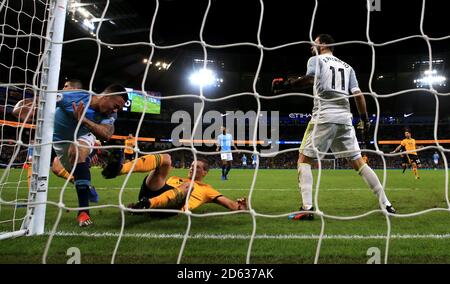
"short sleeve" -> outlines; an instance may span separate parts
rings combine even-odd
[[[205,193],[207,201],[208,202],[210,202],[221,196],[222,196],[222,194],[210,186],[209,186],[205,188]]]
[[[319,66],[316,66],[317,56],[312,56],[308,61],[307,65],[307,69],[306,76],[315,76],[316,72],[316,68]]]
[[[353,68],[352,68],[350,72],[349,85],[349,89],[351,93],[359,92],[361,91],[359,87],[358,81],[357,81],[355,72]]]

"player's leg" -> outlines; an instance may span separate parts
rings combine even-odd
[[[182,207],[182,200],[186,197],[188,186],[184,185],[176,188],[167,185],[166,180],[169,174],[171,167],[171,159],[169,154],[163,154],[161,164],[152,171],[149,174],[144,180],[139,195],[139,202],[128,206],[134,209],[146,209],[150,208],[155,209],[167,208],[178,209]]]
[[[420,179],[420,178],[419,174],[418,169],[420,162],[417,156],[418,155],[411,155],[411,164],[412,168],[415,178],[416,179]]]
[[[332,152],[353,151],[335,156],[338,157],[347,158],[350,162],[352,166],[358,173],[362,177],[365,182],[378,198],[383,207],[390,213],[395,213],[395,211],[385,194],[384,190],[377,176],[370,166],[365,163],[361,155],[361,153],[353,126],[349,125],[339,125],[337,131],[336,138],[331,146]]]
[[[334,130],[332,125],[316,125],[309,123],[304,135],[301,146],[299,150],[299,158],[297,162],[298,176],[298,185],[302,200],[302,206],[300,207],[300,211],[313,211],[312,191],[313,183],[313,177],[311,167],[314,161],[316,154],[313,149],[313,146],[317,147],[320,152],[327,152],[334,136]],[[289,216],[290,219],[299,220],[311,220],[314,218],[314,214],[302,213],[297,214],[293,214]]]
[[[300,152],[299,157],[297,162],[299,191],[300,191],[302,198],[303,205],[300,209],[309,210],[313,207],[312,196],[313,177],[311,167],[313,163],[313,159],[307,156]]]
[[[415,162],[412,162],[411,164],[413,173],[415,178],[416,179],[420,179],[419,175],[418,174],[417,166]]]
[[[402,173],[404,174],[406,170],[410,164],[410,160],[408,154],[405,154],[401,156],[402,160]]]
[[[221,164],[222,172],[221,179],[224,180],[225,180],[227,164],[226,153],[221,153]]]
[[[396,212],[392,205],[388,199],[378,177],[370,166],[365,163],[362,158],[358,157],[354,157],[356,158],[349,160],[352,166],[358,173],[362,177],[365,182],[374,193],[377,197],[384,208],[390,213],[395,214]]]
[[[53,161],[51,169],[53,173],[59,177],[60,177],[67,180],[68,178],[69,180],[69,181],[73,183],[74,182],[74,178],[70,174],[62,165],[58,156],[56,156]]]
[[[137,172],[149,172],[157,168],[167,164],[171,164],[170,155],[166,154],[149,154],[134,160],[132,160],[123,164],[118,175],[123,175],[129,173],[130,171]],[[133,167],[134,164],[134,169]]]
[[[78,138],[79,147],[73,144],[70,145],[68,149],[68,158],[71,166],[75,168],[73,175],[74,177],[74,182],[78,197],[79,207],[89,207],[91,184],[91,179],[90,168],[89,155],[95,142],[95,136],[88,134]],[[79,211],[77,218],[80,226],[87,226],[92,224],[89,211],[88,209],[83,209]],[[64,158],[61,156],[61,161],[64,167]],[[76,155],[78,150],[78,156]]]
[[[227,153],[226,169],[225,172],[225,180],[229,179],[228,178],[228,173],[230,172],[232,164],[233,156],[232,158],[232,153]]]
[[[156,167],[150,170],[149,175],[145,178],[145,182],[146,188],[150,191],[157,191],[162,188],[165,184],[167,178],[171,169],[172,163],[170,154],[161,154],[158,164],[155,163]],[[139,193],[139,197],[145,196],[149,192],[141,192]]]
[[[32,162],[29,161],[31,160],[27,161],[24,165],[24,167],[27,171],[27,185],[29,190],[31,189],[31,185],[32,169]]]

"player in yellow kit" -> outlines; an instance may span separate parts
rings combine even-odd
[[[136,139],[132,134],[128,134],[130,135],[125,139],[124,145],[125,143],[125,146],[130,147],[130,148],[126,148],[124,149],[125,159],[129,161],[133,160],[134,156],[134,150],[130,149],[131,148],[134,148],[136,144]]]
[[[395,153],[401,150],[402,151],[406,150],[408,152],[404,154],[403,153],[402,161],[403,169],[405,170],[407,165],[411,165],[412,167],[413,172],[416,179],[420,179],[419,173],[418,172],[418,168],[420,165],[420,160],[418,157],[416,150],[416,143],[415,139],[412,138],[411,133],[409,129],[405,129],[405,139],[402,140],[401,143],[392,153]]]
[[[132,172],[149,172],[149,175],[144,178],[139,195],[139,202],[135,204],[131,204],[128,208],[137,209],[173,209],[185,211],[186,199],[188,195],[189,187],[191,181],[194,177],[194,185],[188,200],[188,208],[190,212],[205,203],[215,203],[223,206],[232,211],[247,209],[246,198],[240,198],[235,201],[224,196],[210,185],[203,182],[204,177],[208,174],[209,168],[207,160],[199,158],[196,162],[192,162],[190,169],[186,178],[174,176],[168,176],[171,169],[171,159],[169,154],[156,154],[143,156],[137,159]],[[118,175],[122,175],[130,172],[135,161],[127,162],[116,168],[107,166],[102,174],[107,178],[113,178]],[[152,213],[151,216],[166,217],[177,214],[170,213]],[[194,167],[196,170],[195,179],[194,176]]]

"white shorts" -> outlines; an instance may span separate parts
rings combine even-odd
[[[437,164],[438,164],[438,160],[434,160],[434,163]]]
[[[55,152],[64,168],[69,172],[72,168],[72,164],[70,163],[69,156],[68,152],[70,147],[73,143],[55,143],[57,144],[53,144],[53,149],[54,147]],[[96,137],[91,133],[88,133],[88,134],[78,137],[78,142],[82,141],[83,142],[91,147],[93,147],[95,144]],[[91,148],[89,153],[92,153],[93,149]]]
[[[247,165],[247,162],[243,162],[242,165],[245,166]]]
[[[221,160],[231,161],[233,160],[232,153],[230,152],[226,152],[228,153],[221,153]]]
[[[314,145],[318,150],[319,152],[326,153],[331,147],[332,153],[347,151],[351,151],[346,153],[334,154],[335,158],[347,158],[353,160],[355,160],[361,157],[361,153],[355,132],[354,127],[350,125],[329,123],[321,124],[316,124],[309,123],[304,135],[299,151],[301,153],[308,157],[313,158],[317,157],[313,149],[313,138],[314,140]],[[325,154],[320,154],[319,157],[323,158]],[[315,132],[312,131],[316,128]]]

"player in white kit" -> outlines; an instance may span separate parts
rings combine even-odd
[[[323,34],[318,36],[312,49],[313,56],[308,61],[306,75],[298,78],[285,81],[281,79],[275,79],[272,84],[275,93],[294,87],[300,87],[314,86],[314,104],[312,117],[305,132],[299,152],[298,166],[299,188],[302,196],[303,206],[299,209],[305,213],[292,214],[288,218],[298,220],[312,220],[314,215],[307,211],[314,211],[312,200],[312,192],[313,178],[311,169],[314,159],[318,157],[323,158],[324,154],[331,148],[332,152],[347,152],[335,154],[335,158],[346,158],[363,179],[377,196],[381,204],[387,212],[395,214],[396,210],[391,205],[377,176],[361,157],[361,153],[352,123],[352,116],[348,97],[350,93],[354,96],[361,119],[359,126],[368,131],[370,124],[367,113],[365,99],[359,88],[355,73],[351,66],[333,55],[333,46],[328,45],[335,43],[331,35]],[[317,148],[319,155],[314,151],[313,147]]]

